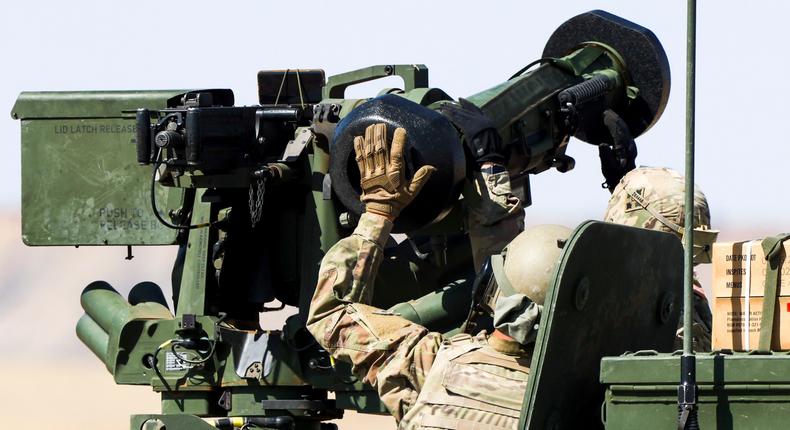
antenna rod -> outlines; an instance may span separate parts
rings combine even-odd
[[[695,26],[696,16],[696,0],[688,0],[687,69],[686,131],[685,168],[684,236],[684,329],[683,356],[693,355],[692,329],[693,315],[693,234],[695,155],[695,60],[696,30]]]
[[[678,405],[679,411],[678,430],[686,430],[699,429],[696,404],[697,398],[696,369],[695,356],[693,350],[693,334],[692,325],[694,308],[693,303],[693,230],[694,198],[695,126],[695,60],[696,42],[696,0],[687,0],[687,35],[686,118],[685,179],[684,228],[684,293],[683,324],[683,353],[681,357],[681,382],[678,388]]]

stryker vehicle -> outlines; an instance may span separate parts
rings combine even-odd
[[[373,389],[353,376],[348,365],[331,360],[303,327],[322,256],[335,242],[351,233],[362,210],[351,139],[378,121],[406,129],[409,137],[405,155],[409,175],[428,163],[439,170],[394,225],[399,238],[387,245],[373,303],[446,335],[491,328],[491,316],[476,302],[486,294],[486,273],[476,275],[463,222],[463,189],[472,175],[459,130],[435,110],[453,97],[428,84],[428,69],[421,65],[378,65],[326,78],[322,69],[258,72],[259,106],[234,106],[233,91],[221,89],[90,92],[22,92],[11,113],[22,125],[23,239],[30,246],[132,246],[177,245],[172,281],[172,310],[158,284],[140,282],[124,299],[106,281],[91,282],[80,295],[85,314],[77,324],[77,335],[108,369],[117,384],[148,385],[162,397],[160,412],[131,417],[132,430],[238,429],[330,429],[345,410],[386,414]],[[578,226],[564,248],[540,325],[520,427],[531,429],[598,428],[668,428],[677,424],[680,359],[671,352],[683,297],[682,246],[669,234],[591,221]],[[576,162],[564,153],[572,135],[589,144],[608,146],[616,157],[622,157],[624,135],[639,136],[659,120],[668,99],[670,86],[668,61],[661,45],[649,30],[603,11],[592,11],[567,20],[549,39],[540,58],[486,91],[466,97],[491,117],[511,151],[507,166],[517,193],[530,204],[530,176],[552,169],[571,171]],[[699,357],[699,422],[702,428],[766,427],[785,423],[790,408],[785,381],[790,360],[770,353],[764,356],[714,355]],[[373,99],[345,99],[348,86],[389,76],[401,77],[404,88],[385,88]],[[260,314],[281,309],[286,305],[299,309],[279,330],[261,330]],[[613,130],[601,120],[604,111],[615,111],[628,129]],[[764,404],[774,405],[777,413],[753,415]]]

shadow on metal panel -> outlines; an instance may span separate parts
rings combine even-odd
[[[601,408],[604,392],[598,378],[601,357],[622,355],[625,351],[655,350],[667,352],[672,349],[679,316],[682,293],[682,246],[675,236],[660,232],[588,220],[575,230],[566,244],[554,277],[554,282],[547,295],[531,366],[531,374],[522,410],[520,429],[556,429],[601,428]]]

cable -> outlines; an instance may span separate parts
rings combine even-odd
[[[206,356],[200,359],[196,360],[191,360],[180,356],[176,350],[176,346],[182,346],[186,349],[194,351],[199,353],[200,351],[195,348],[195,349],[184,346],[184,344],[193,341],[185,341],[177,340],[171,342],[170,349],[174,356],[177,361],[193,365],[198,365],[202,364],[206,362],[213,356],[217,341],[204,337],[199,340],[205,340],[210,344],[210,348]]]
[[[159,166],[164,163],[161,159],[163,148],[159,148],[155,159],[153,165],[150,193],[151,207],[155,216],[160,223],[169,228],[179,230],[186,230],[212,226],[215,222],[204,223],[192,225],[182,226],[173,225],[162,218],[157,208],[156,201],[155,185],[156,181],[156,176]]]
[[[531,62],[525,66],[507,80],[511,80],[521,75],[532,67],[537,64],[556,61],[558,59],[551,57],[544,57]]]
[[[154,354],[149,363],[155,372],[158,377],[165,387],[168,392],[172,392],[173,391],[164,377],[158,367],[158,356],[161,350],[171,344],[173,340],[172,339],[165,342],[158,346]]]
[[[168,383],[158,366],[159,361],[158,356],[163,349],[169,346],[175,360],[184,363],[192,365],[199,365],[205,363],[214,355],[216,344],[216,340],[209,339],[206,337],[199,339],[209,342],[210,346],[206,356],[198,360],[191,360],[180,356],[178,352],[175,350],[176,346],[182,346],[186,343],[191,343],[192,341],[173,339],[167,340],[158,346],[153,356],[149,359],[149,363],[167,391],[172,392],[173,390]]]

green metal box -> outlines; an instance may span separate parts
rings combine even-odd
[[[718,429],[777,429],[790,427],[790,356],[786,353],[776,353],[765,355],[707,353],[696,357],[697,381],[699,389],[698,409],[700,428],[707,430]],[[678,411],[677,400],[677,391],[680,374],[680,355],[638,353],[617,357],[605,357],[601,363],[600,379],[606,390],[602,416],[606,429],[626,429],[637,428],[644,430],[677,428]]]
[[[161,225],[153,215],[150,201],[152,170],[150,166],[139,167],[136,161],[135,112],[137,108],[164,108],[170,98],[180,94],[182,90],[165,91],[40,92],[25,92],[20,95],[12,110],[12,117],[21,120],[22,196],[22,239],[28,245],[160,245],[173,243],[176,232]],[[167,190],[157,186],[156,194],[160,213],[168,206],[168,193],[172,203],[178,200],[182,191],[177,189]]]

